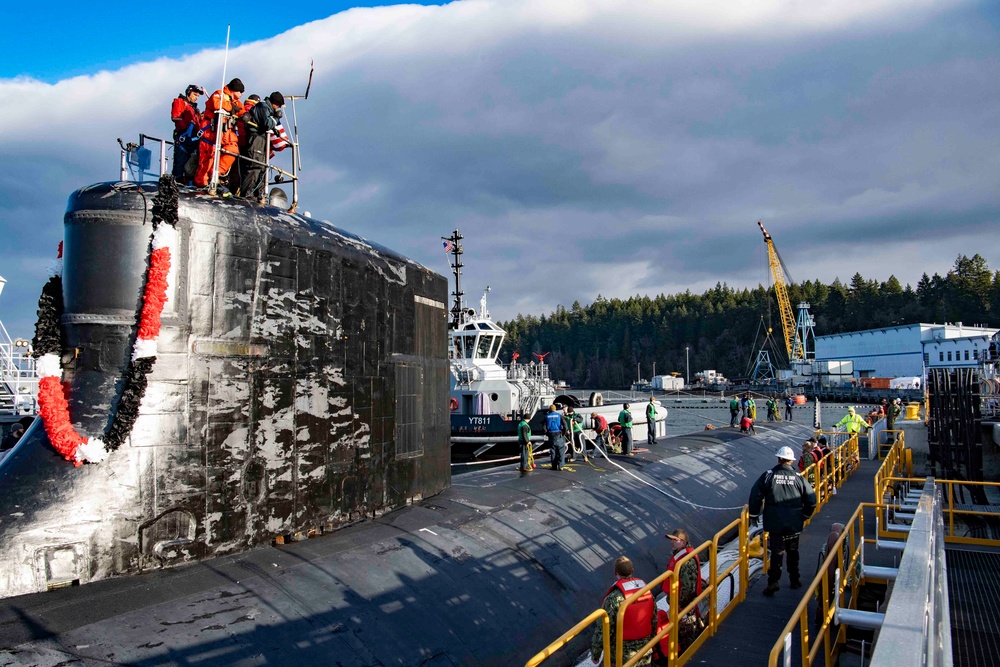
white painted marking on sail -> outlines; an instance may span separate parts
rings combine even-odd
[[[434,300],[418,295],[414,295],[414,302],[419,303],[444,310],[446,309],[444,303],[439,301]]]

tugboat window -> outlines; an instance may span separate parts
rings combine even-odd
[[[481,334],[476,356],[479,358],[488,358],[489,353],[494,336],[486,335]]]
[[[464,346],[465,358],[472,358],[475,347],[475,338],[474,334],[465,336]]]
[[[499,352],[500,344],[501,346],[502,336],[493,336],[493,343],[492,347],[490,351],[490,358],[495,358]]]

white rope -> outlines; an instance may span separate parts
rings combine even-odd
[[[726,507],[715,507],[698,504],[667,492],[655,484],[640,477],[608,457],[605,447],[599,447],[584,431],[583,438],[591,445],[595,452],[599,452],[607,461],[638,481],[663,495],[676,501],[696,508],[710,510],[721,511],[742,510],[744,506]],[[460,463],[452,463],[451,466],[463,466],[493,464],[518,460],[519,456],[500,459],[494,459],[487,461],[479,461]],[[532,453],[538,455],[550,450],[540,450]]]
[[[584,433],[584,438],[592,444],[595,450],[599,452],[607,461],[635,479],[665,496],[674,500],[700,509],[724,511],[735,510],[742,510],[744,506],[730,507],[716,507],[701,505],[669,493],[658,486],[640,477],[631,471],[609,458],[605,449],[599,447]]]

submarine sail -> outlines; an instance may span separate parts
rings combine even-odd
[[[322,532],[383,513],[437,493],[449,486],[449,444],[446,279],[401,255],[322,221],[251,203],[180,190],[176,199],[176,238],[156,354],[137,416],[122,445],[99,463],[75,467],[58,454],[39,419],[0,466],[0,597],[83,583],[240,551],[256,545]],[[100,436],[121,409],[123,384],[134,343],[149,253],[154,183],[111,182],[83,188],[70,196],[65,220],[61,331],[61,373],[71,424],[81,435]]]

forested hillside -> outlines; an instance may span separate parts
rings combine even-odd
[[[547,359],[554,378],[567,380],[572,386],[605,389],[627,388],[636,377],[638,363],[644,378],[650,378],[655,361],[657,374],[685,373],[685,347],[690,347],[690,372],[714,368],[730,378],[746,375],[764,341],[769,299],[776,346],[784,355],[783,338],[772,289],[762,287],[736,290],[723,283],[702,294],[638,296],[623,300],[599,298],[587,307],[575,302],[569,310],[561,306],[548,316],[519,315],[516,319],[501,324],[510,334],[502,355],[507,362],[515,350],[526,360],[533,353],[551,352]],[[793,310],[799,301],[810,302],[817,335],[923,322],[933,323],[958,322],[1000,327],[1000,271],[992,273],[985,259],[977,254],[972,257],[958,256],[953,269],[944,276],[924,274],[916,286],[902,286],[894,276],[880,283],[856,273],[847,286],[837,280],[828,285],[813,280],[788,286]]]

